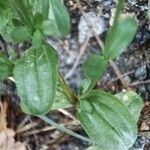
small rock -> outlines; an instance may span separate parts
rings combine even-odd
[[[138,80],[143,80],[147,78],[147,72],[146,65],[142,65],[142,66],[138,68],[135,72],[135,78]]]
[[[144,122],[142,122],[140,129],[142,131],[149,131],[150,127],[149,127],[148,123]]]
[[[80,21],[78,26],[79,34],[79,43],[83,43],[87,40],[86,39],[89,35],[94,24],[94,28],[93,29],[96,33],[98,35],[102,34],[106,29],[106,27],[105,22],[103,17],[101,17],[97,18],[97,16],[95,12],[88,12],[81,16]]]
[[[69,66],[70,66],[74,63],[75,59],[75,58],[70,56],[70,58],[69,56],[66,60],[66,65]]]
[[[129,85],[131,82],[131,78],[128,76],[126,76],[122,79],[125,81],[126,85]]]
[[[147,84],[147,89],[149,93],[150,91],[150,84]]]
[[[140,85],[136,88],[138,89],[138,93],[141,95],[145,95],[147,91],[145,85]]]
[[[113,2],[113,0],[105,0],[103,3],[104,6],[106,7],[110,6]]]
[[[145,137],[143,136],[139,136],[136,141],[134,145],[134,149],[135,147],[137,150],[141,149],[139,150],[144,150],[144,146],[150,141]]]

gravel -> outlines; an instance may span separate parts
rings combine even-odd
[[[97,17],[96,13],[92,11],[91,12],[85,13],[81,16],[78,26],[78,28],[79,34],[78,32],[79,39],[79,43],[84,43],[89,35],[91,35],[92,38],[93,34],[91,34],[91,28],[93,28],[94,32],[98,35],[102,34],[106,29],[105,21],[103,17],[99,16],[101,17]],[[94,24],[94,29],[93,27]]]
[[[140,81],[146,79],[147,77],[147,72],[146,65],[142,65],[142,66],[138,68],[135,72],[135,78]]]

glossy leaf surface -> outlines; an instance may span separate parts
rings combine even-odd
[[[93,90],[89,95],[83,99],[80,99],[77,110],[77,117],[78,117],[80,121],[82,126],[90,137],[93,142],[104,150],[110,149],[111,146],[111,150],[126,150],[133,145],[135,140],[136,140],[137,134],[137,127],[136,122],[125,105],[117,98],[112,95],[107,93],[103,91]],[[90,113],[89,109],[89,105],[85,111],[86,108],[85,105],[83,108],[84,101],[86,101],[92,107],[92,111]]]
[[[57,55],[55,51],[51,46],[47,45],[42,45],[39,49],[33,48],[28,49],[24,56],[19,60],[15,66],[14,71],[14,76],[16,83],[18,94],[20,96],[21,100],[21,106],[24,112],[35,116],[40,115],[46,114],[51,108],[53,103],[56,91],[57,76],[58,68]]]
[[[94,54],[90,56],[89,56],[85,62],[83,66],[83,68],[85,76],[91,79],[98,79],[102,77],[106,70],[107,66],[107,61],[103,58],[105,57],[98,55]]]
[[[108,59],[112,59],[117,57],[126,50],[127,46],[131,43],[134,37],[137,30],[137,22],[134,16],[128,16],[124,17],[121,17],[118,21],[118,22],[114,24],[115,26],[116,27],[112,26],[109,30],[106,39],[104,50],[104,56]]]
[[[49,35],[55,37],[63,37],[67,35],[70,31],[70,18],[66,8],[62,2],[61,0],[49,0],[49,5],[48,20],[45,20],[43,23],[43,31],[45,35]]]
[[[0,79],[1,81],[5,79],[13,74],[13,63],[2,54],[0,52]]]
[[[138,121],[142,107],[143,107],[143,102],[141,98],[138,94],[133,91],[122,91],[122,92],[115,95],[117,97],[126,105],[124,106],[127,106],[132,115],[135,119],[137,121]]]

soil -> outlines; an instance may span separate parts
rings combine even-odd
[[[127,85],[128,86],[124,87],[116,75],[111,65],[108,67],[108,71],[102,79],[102,80],[98,82],[95,88],[100,88],[110,92],[114,94],[120,91],[125,88],[130,88],[135,91],[142,96],[144,102],[144,106],[138,123],[139,131],[139,135],[136,142],[135,141],[134,148],[137,150],[150,150],[150,42],[150,24],[147,17],[148,4],[148,0],[127,0],[125,5],[124,14],[132,13],[136,15],[139,26],[137,33],[133,41],[126,51],[121,56],[114,60],[114,62],[124,77],[123,79],[126,81]],[[47,124],[34,117],[30,117],[25,115],[20,109],[18,105],[19,99],[16,94],[16,88],[14,83],[7,79],[4,83],[3,89],[8,96],[1,99],[5,100],[8,99],[7,126],[12,129],[16,132],[15,140],[23,142],[27,144],[31,150],[83,150],[89,146],[89,143],[82,141],[78,139],[62,133],[56,129],[52,129],[49,131],[42,131],[43,128],[47,127]],[[66,6],[67,6],[71,19],[72,28],[71,32],[69,36],[62,40],[58,40],[50,38],[49,37],[48,42],[54,46],[57,50],[59,54],[61,72],[62,72],[64,76],[70,71],[74,64],[75,58],[79,55],[81,46],[85,43],[79,43],[78,39],[79,35],[78,25],[80,21],[82,14],[81,7],[78,5],[76,0],[64,0]],[[102,8],[102,17],[104,18],[105,22],[106,31],[99,35],[103,42],[105,41],[106,32],[109,26],[110,19],[112,15],[115,5],[114,0],[81,0],[80,5],[82,6],[82,10],[87,13],[92,12],[98,14],[99,8]],[[70,84],[71,88],[78,92],[78,88],[81,80],[85,77],[83,77],[82,65],[84,61],[90,54],[95,53],[101,53],[100,48],[97,41],[95,37],[91,37],[88,43],[85,51],[83,56],[79,62],[78,66],[75,70],[71,75],[67,77],[68,83]],[[7,47],[11,47],[16,50],[18,57],[22,54],[25,49],[31,45],[29,43],[17,44],[5,43],[1,36],[0,44],[2,49],[7,46]],[[59,123],[67,123],[71,121],[67,116],[63,114],[59,111],[52,111],[49,115],[53,120]],[[87,136],[86,134],[80,126],[75,124],[73,124],[66,126],[68,127],[76,132],[85,136]],[[24,131],[17,132],[18,126],[27,116],[27,119],[24,124],[26,127],[30,124],[29,128]],[[66,110],[75,116],[75,110],[76,109],[72,108]],[[69,48],[72,57],[66,52]],[[34,131],[39,131],[39,133],[35,134]]]

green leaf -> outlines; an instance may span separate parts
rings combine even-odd
[[[40,31],[38,30],[37,29],[34,33],[34,34],[32,38],[32,46],[36,48],[40,48],[40,47],[42,44],[42,35]]]
[[[0,9],[6,9],[8,4],[7,0],[6,1],[2,0],[0,0]]]
[[[23,25],[20,20],[19,20],[16,18],[12,18],[12,25],[13,23],[14,27],[18,27],[23,26]]]
[[[99,146],[93,145],[95,146],[91,146],[85,150],[102,150]]]
[[[19,42],[17,43],[21,42],[26,41],[30,39],[32,35],[31,31],[26,27],[24,26],[17,26],[19,27],[16,27],[12,30],[11,35],[11,39],[15,42]]]
[[[8,9],[4,9],[2,10],[1,8],[0,13],[0,33],[4,39],[5,41],[9,42],[13,41],[11,39],[11,33],[13,29],[14,26],[13,25],[11,21],[13,16],[12,11]]]
[[[57,85],[57,89],[54,102],[51,109],[54,110],[61,109],[62,108],[63,109],[72,107],[72,105],[68,100],[68,99],[64,93],[63,94],[63,90],[59,84]]]
[[[122,91],[122,92],[115,95],[117,97],[124,103],[126,107],[128,107],[129,110],[133,117],[136,121],[137,122],[139,118],[141,110],[143,106],[143,102],[141,98],[138,94],[133,91]]]
[[[43,0],[45,1],[41,0],[29,0],[29,3],[31,7],[32,15],[33,13],[33,17],[34,23],[33,21],[34,27],[35,30],[39,29],[42,30],[42,25],[43,21],[48,19],[49,4],[49,0]]]
[[[101,78],[104,74],[106,70],[107,66],[107,62],[104,57],[99,55],[93,54],[94,55],[90,55],[85,62],[83,66],[83,68],[85,76],[91,79],[96,79],[94,80]]]
[[[91,83],[91,80],[85,79],[81,81],[79,88],[79,94],[82,95],[85,91],[86,93],[86,91],[89,87]]]
[[[22,23],[32,30],[34,29],[33,21],[34,19],[32,11],[32,7],[30,1],[28,0],[11,0],[10,5],[11,7],[16,13],[20,19]]]
[[[24,55],[16,64],[14,70],[14,76],[16,83],[18,94],[20,96],[21,100],[21,107],[24,112],[28,114],[35,115],[35,116],[40,115],[46,114],[51,108],[53,103],[56,91],[56,87],[58,72],[58,63],[56,51],[50,46],[45,44],[46,45],[42,45],[39,49],[32,47],[29,49],[27,51]]]
[[[106,39],[104,50],[104,54],[105,58],[110,59],[116,58],[117,57],[126,50],[127,46],[131,43],[134,37],[137,30],[137,22],[134,16],[127,16],[119,19],[117,23],[114,24],[115,26],[116,27],[112,26],[109,30]]]
[[[49,6],[48,20],[45,20],[43,23],[43,31],[45,35],[49,35],[55,37],[63,37],[67,35],[70,31],[70,19],[69,15],[65,6],[62,2],[61,0],[49,0],[49,2],[50,8]]]
[[[1,53],[0,54],[0,79],[1,81],[5,79],[13,74],[13,63],[8,59]]]
[[[99,146],[103,150],[108,150],[111,146],[111,150],[126,150],[131,147],[134,143],[137,137],[137,127],[136,122],[126,106],[118,99],[114,96],[106,92],[97,90],[93,90],[89,95],[83,99],[80,99],[77,108],[77,116],[80,121],[82,126],[85,130],[93,142],[95,144]],[[87,101],[92,107],[93,108],[91,113],[90,113],[81,107],[82,106],[84,101]],[[89,110],[89,108],[86,109]]]

